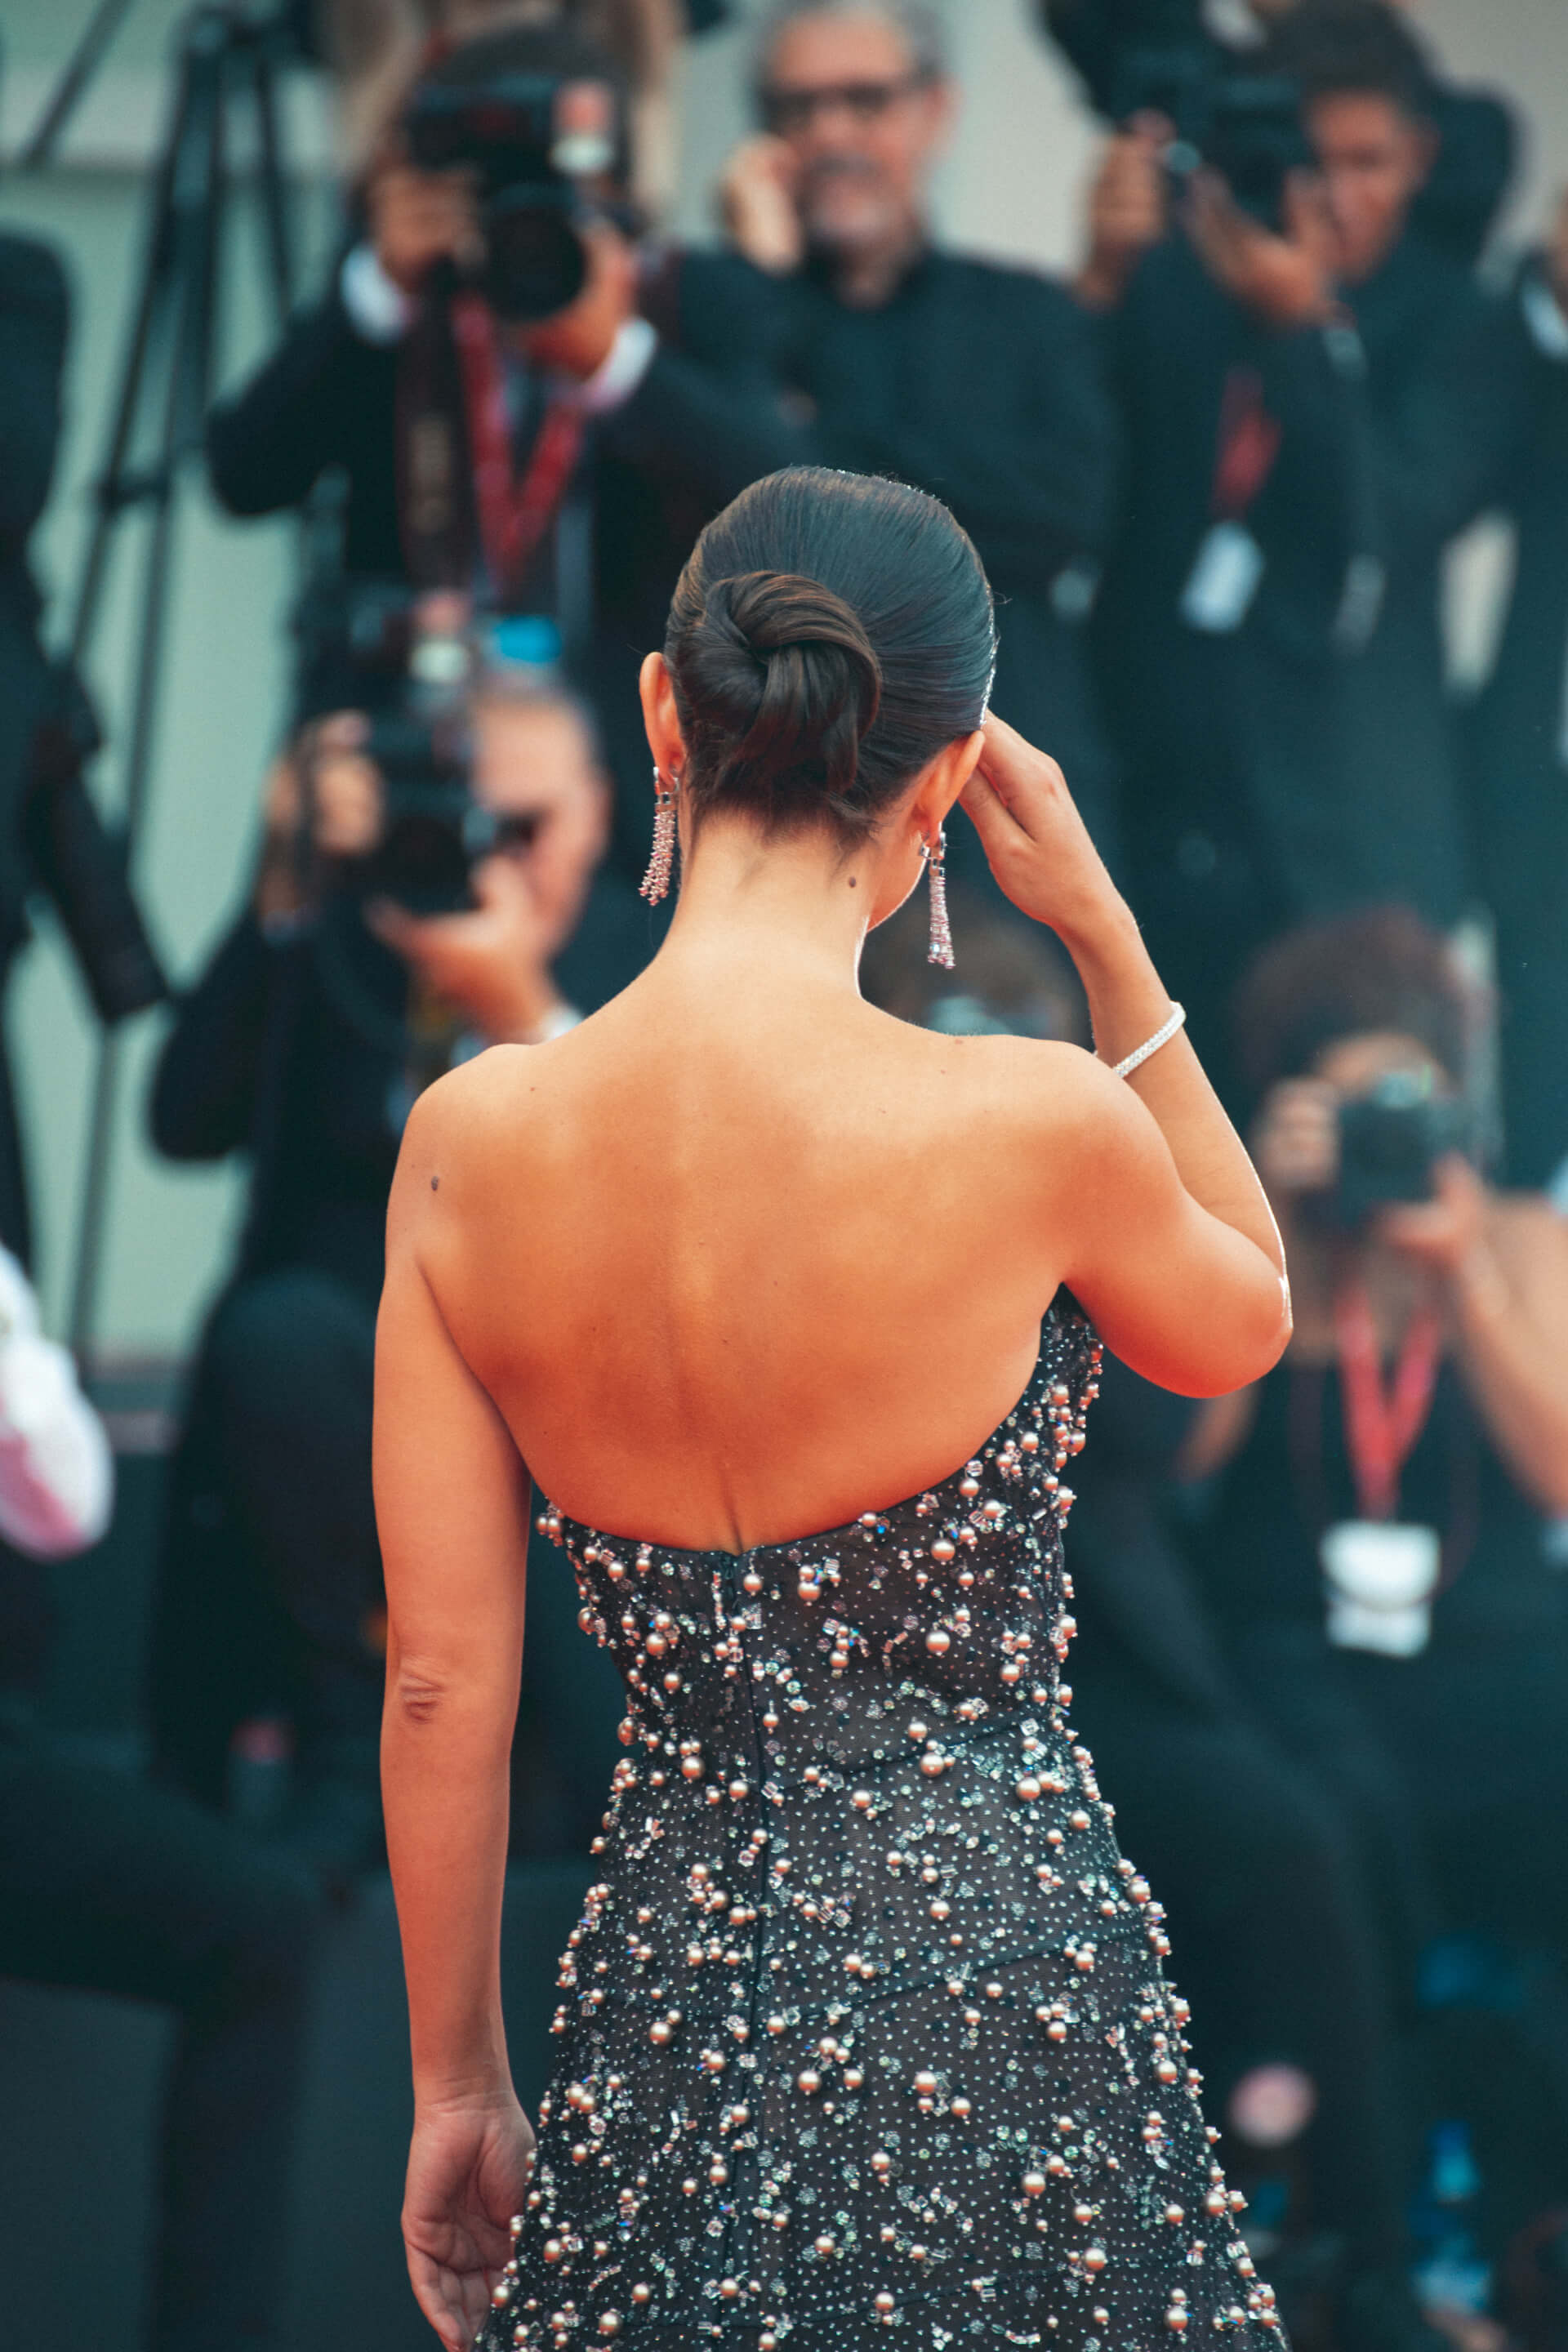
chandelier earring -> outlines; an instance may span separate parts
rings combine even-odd
[[[947,904],[944,865],[945,854],[945,833],[939,828],[935,844],[922,842],[922,855],[926,864],[929,887],[931,929],[928,962],[945,970],[952,970],[955,962]]]
[[[656,762],[653,772],[656,797],[652,845],[649,865],[640,887],[640,894],[652,907],[667,897],[670,885],[677,844],[676,807],[677,800],[675,780],[666,778]]]

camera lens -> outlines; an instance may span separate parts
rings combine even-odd
[[[487,256],[483,289],[497,314],[513,321],[532,321],[549,318],[568,306],[583,289],[587,275],[586,255],[580,236],[561,207],[541,202],[535,190],[501,191],[486,210],[485,227]]]

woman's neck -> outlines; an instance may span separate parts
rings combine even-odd
[[[881,856],[870,842],[848,849],[821,829],[768,837],[746,821],[710,816],[706,820],[684,866],[679,903],[660,962],[790,974],[794,983],[809,977],[849,994],[858,992],[858,961],[881,882]]]

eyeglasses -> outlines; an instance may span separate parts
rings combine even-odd
[[[819,112],[841,109],[858,125],[868,127],[884,119],[900,101],[930,85],[930,76],[913,74],[886,81],[858,81],[804,87],[764,89],[761,95],[762,112],[770,131],[785,137],[809,131]]]

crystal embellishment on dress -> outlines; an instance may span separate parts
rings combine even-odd
[[[1025,1397],[968,1463],[922,1495],[825,1534],[739,1554],[688,1551],[602,1535],[547,1508],[539,1521],[576,1570],[584,1631],[613,1652],[628,1696],[595,1881],[560,1969],[559,2064],[540,2111],[537,2160],[482,2352],[574,2352],[624,2337],[654,2352],[858,2352],[1037,2345],[1073,2352],[1142,2352],[1183,2336],[1278,2347],[1284,2340],[1270,2289],[1258,2280],[1199,2101],[1158,1903],[1120,1851],[1059,1673],[1075,1631],[1060,1538],[1100,1353],[1083,1322],[1052,1312]]]

